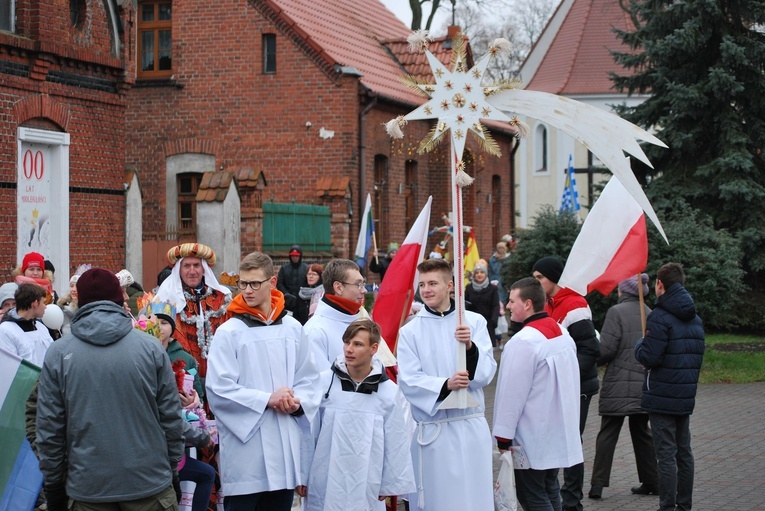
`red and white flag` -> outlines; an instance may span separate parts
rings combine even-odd
[[[573,246],[558,284],[584,295],[595,290],[606,296],[623,280],[642,272],[647,265],[648,253],[648,243],[645,217],[642,208],[617,178],[612,178],[606,186],[587,217]]]
[[[382,281],[372,313],[372,318],[380,327],[382,336],[386,341],[391,351],[395,354],[398,332],[410,309],[414,296],[417,283],[417,266],[423,259],[427,243],[432,197],[428,200],[388,268]]]

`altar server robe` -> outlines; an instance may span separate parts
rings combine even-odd
[[[342,354],[334,364],[341,369],[337,374],[331,369],[322,373],[320,388],[325,392],[314,428],[316,438],[315,451],[309,477],[306,511],[369,511],[386,508],[377,496],[403,495],[415,491],[404,400],[397,385],[388,379],[380,361],[373,360],[374,369],[365,381],[374,381],[377,389],[367,394],[360,385],[359,391],[344,390],[353,385],[344,370],[344,362]]]
[[[301,479],[301,439],[310,433],[310,422],[316,414],[321,395],[318,385],[319,374],[313,361],[310,346],[302,339],[300,323],[290,316],[284,315],[268,326],[252,318],[242,319],[236,316],[217,328],[209,354],[206,387],[209,404],[217,420],[220,442],[220,475],[224,495],[240,495],[293,488],[306,482]],[[271,393],[284,386],[291,388],[300,400],[304,415],[297,417],[281,413],[267,407]]]
[[[470,327],[472,340],[478,351],[478,360],[474,376],[467,390],[480,406],[464,409],[437,410],[441,403],[438,399],[445,381],[456,373],[456,339],[457,315],[454,310],[444,315],[433,313],[425,306],[412,320],[401,328],[397,352],[399,367],[398,384],[410,404],[413,418],[418,423],[411,449],[418,492],[410,495],[410,509],[441,511],[458,510],[493,511],[492,439],[484,413],[485,409],[483,388],[493,380],[497,367],[484,317],[472,312],[465,311],[464,323]]]

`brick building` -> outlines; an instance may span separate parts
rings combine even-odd
[[[70,271],[80,263],[89,263],[119,270],[125,263],[125,219],[124,124],[128,83],[134,58],[130,28],[135,12],[130,1],[105,0],[101,2],[82,0],[0,0],[0,197],[6,227],[0,235],[0,281],[10,280],[11,271],[28,251],[39,251],[56,265],[58,278],[55,287],[59,293],[66,292]]]
[[[381,124],[400,114],[406,114],[424,101],[397,80],[405,70],[422,77],[430,72],[424,56],[407,53],[409,29],[377,0],[361,3],[349,0],[237,0],[203,1],[138,0],[137,19],[137,77],[128,99],[126,131],[126,165],[140,180],[143,204],[144,276],[148,280],[158,265],[165,245],[191,237],[221,250],[221,244],[239,247],[215,269],[235,271],[239,253],[261,249],[281,258],[292,243],[302,243],[308,260],[350,255],[355,247],[360,213],[367,193],[372,194],[379,248],[402,240],[430,194],[434,196],[432,226],[442,225],[441,214],[450,210],[448,161],[444,147],[421,156],[415,150],[431,126],[425,122],[409,123],[404,140],[390,140]],[[469,173],[478,179],[464,194],[466,224],[475,226],[481,252],[487,258],[498,236],[514,228],[512,153],[516,143],[511,130],[491,127],[502,150],[502,158],[486,155],[469,141]],[[430,47],[441,60],[448,63],[451,39],[443,37]]]

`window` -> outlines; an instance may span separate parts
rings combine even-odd
[[[407,160],[405,164],[405,187],[404,191],[405,199],[405,231],[408,232],[413,225],[419,213],[417,210],[417,198],[416,194],[417,188],[417,173],[418,163],[414,160]]]
[[[179,174],[177,178],[178,202],[178,231],[181,236],[196,236],[196,196],[202,178],[202,174],[195,173],[191,174]]]
[[[0,0],[0,30],[13,32],[15,28],[15,0]]]
[[[548,147],[548,136],[546,127],[540,123],[535,130],[534,143],[534,163],[536,172],[548,172],[548,161],[547,157]]]
[[[150,0],[139,3],[138,22],[138,60],[138,78],[158,78],[171,76],[172,70],[171,34],[172,30],[172,2],[165,0]]]
[[[388,208],[388,157],[379,154],[375,155],[374,166],[374,183],[373,204],[374,212],[373,216],[375,223],[375,233],[378,247],[383,247],[387,246],[387,220],[390,215]]]
[[[276,74],[276,34],[263,34],[262,38],[263,56],[263,74]]]
[[[83,22],[85,21],[87,13],[87,4],[86,0],[69,0],[70,14],[70,20],[72,27],[79,29],[83,27]]]
[[[489,202],[491,203],[492,213],[492,233],[496,234],[497,233],[503,232],[501,221],[502,217],[501,204],[501,177],[498,175],[492,175],[492,183],[491,194],[489,197]]]

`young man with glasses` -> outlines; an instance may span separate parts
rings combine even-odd
[[[321,397],[318,381],[319,374],[310,355],[310,346],[302,339],[300,323],[284,310],[284,294],[277,289],[272,259],[263,253],[255,252],[246,256],[240,264],[238,286],[242,292],[233,299],[228,308],[231,318],[216,331],[208,358],[207,393],[209,405],[217,420],[220,442],[220,472],[226,511],[290,510],[295,487],[307,484],[301,477],[301,438],[310,432],[310,422],[315,414]]]
[[[366,292],[364,279],[356,263],[347,259],[334,259],[326,265],[322,274],[322,279],[325,293],[318,305],[314,314],[307,322],[304,327],[303,334],[311,344],[316,364],[320,371],[328,370],[336,358],[343,353],[342,335],[353,320],[359,319]]]

